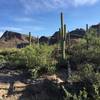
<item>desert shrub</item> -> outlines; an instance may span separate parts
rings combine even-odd
[[[55,47],[53,46],[49,46],[45,44],[43,45],[39,45],[33,44],[33,46],[27,46],[26,48],[20,49],[8,49],[7,51],[7,49],[3,51],[4,50],[0,51],[1,56],[0,57],[0,62],[2,62],[5,58],[6,60],[6,62],[10,64],[7,66],[10,66],[12,68],[28,68],[31,73],[33,77],[43,73],[46,72],[50,72],[50,73],[55,71],[56,67],[55,69],[56,61],[54,57],[53,52],[53,51]]]
[[[3,55],[0,55],[0,63],[4,62],[5,60]]]
[[[14,52],[11,54],[7,56],[7,60],[9,64],[10,67],[21,69],[26,67],[26,59],[23,57],[22,50],[21,48],[20,50],[18,50],[15,52]]]
[[[15,48],[11,48],[13,49],[1,49],[0,52],[0,59],[1,65],[4,64],[5,64],[4,67],[9,67],[14,66],[14,67],[19,65],[15,62],[19,59],[18,53],[19,53],[19,50]],[[16,61],[16,59],[17,59],[17,60]],[[20,61],[21,60],[19,60],[19,61]]]
[[[65,93],[65,95],[64,100],[89,100],[88,95],[88,94],[85,88],[83,90],[82,92],[81,90],[78,96],[76,93],[73,94],[67,91],[65,87],[63,85],[63,89]]]
[[[99,62],[100,56],[100,37],[98,37],[92,32],[87,35],[87,38],[86,38],[80,39],[80,41],[76,44],[73,45],[70,52],[71,52],[71,62],[77,67],[78,64],[90,63],[94,64],[96,68],[100,66],[100,60]],[[88,38],[88,42],[87,44],[87,39]],[[88,45],[88,49],[87,50],[87,45]]]
[[[33,46],[29,46],[23,49],[22,51],[23,57],[24,57],[26,61],[26,65],[29,69],[33,77],[37,77],[39,73],[46,72],[54,72],[55,70],[55,62],[52,56],[52,53],[54,49],[52,46],[45,45],[41,45],[39,46],[34,44]]]
[[[65,87],[63,87],[64,94],[65,92],[64,100],[100,100],[100,96],[99,87],[98,86],[93,84],[92,87],[93,85],[94,93],[93,92],[92,96],[87,95],[89,94],[86,89],[87,88],[83,88],[83,90],[80,90],[79,94],[77,95],[76,93],[72,94],[70,91],[69,93]]]
[[[4,56],[2,55],[0,55],[0,68],[4,67],[6,62],[6,60]]]
[[[14,53],[18,51],[18,49],[14,48],[4,48],[6,49],[1,49],[0,51],[0,55],[6,56]]]
[[[100,98],[100,73],[99,72],[95,72],[94,67],[92,64],[87,64],[89,63],[80,65],[80,67],[79,71],[73,74],[69,77],[69,81],[70,79],[73,83],[75,81],[76,82],[80,82],[81,83],[82,82],[85,89],[86,90],[82,89],[84,90],[80,90],[80,94],[77,95],[78,94],[74,93],[75,95],[74,95],[76,99],[72,99],[75,100],[92,100],[90,99],[95,100],[99,100]],[[68,97],[72,98],[71,97],[73,98],[73,93],[69,92],[66,90],[68,95],[69,94],[71,95]],[[87,98],[83,99],[83,97],[84,96]],[[70,98],[69,100],[71,100]]]

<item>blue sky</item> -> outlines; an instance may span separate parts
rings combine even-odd
[[[60,28],[60,12],[63,12],[64,14],[64,20],[68,30],[70,31],[77,28],[85,28],[85,24],[87,24],[88,22],[89,25],[96,24],[100,22],[100,0],[0,0],[0,36],[6,30],[14,31],[17,32],[21,32],[25,34],[28,34],[28,32],[32,32],[32,35],[37,36],[45,35],[47,36],[51,35]]]

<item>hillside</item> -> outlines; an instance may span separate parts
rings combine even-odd
[[[29,39],[28,35],[24,35],[24,34],[10,31],[5,31],[3,35],[1,36],[0,41],[0,47],[15,47],[19,44],[24,43],[29,43]],[[33,36],[32,38],[32,42],[34,42],[36,40]]]

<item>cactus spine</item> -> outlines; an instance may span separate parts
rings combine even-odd
[[[63,13],[61,13],[61,29],[60,34],[61,42],[61,46],[62,58],[64,61],[65,57],[65,39],[66,29],[66,25],[64,25],[64,22]]]
[[[31,47],[31,32],[29,32],[29,44]]]

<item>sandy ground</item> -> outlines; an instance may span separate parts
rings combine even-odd
[[[31,79],[28,78],[28,75],[26,71],[24,70],[25,71],[15,70],[0,70],[0,100],[2,99],[3,100],[30,100],[32,99],[27,99],[26,97],[23,99],[19,99],[23,93],[23,92],[25,89],[29,84],[31,80]]]
[[[44,75],[40,78],[36,80],[34,80],[30,79],[28,74],[27,71],[23,70],[19,71],[21,70],[10,70],[4,69],[6,70],[0,70],[0,100],[49,100],[47,99],[48,97],[46,91],[47,90],[43,84],[42,83],[44,79],[51,80],[58,83],[64,82],[66,78],[64,77],[67,75],[64,75],[64,72],[59,73],[59,74],[50,75],[50,76],[48,75]],[[61,74],[63,73],[63,75]],[[51,93],[50,94],[51,96]]]

